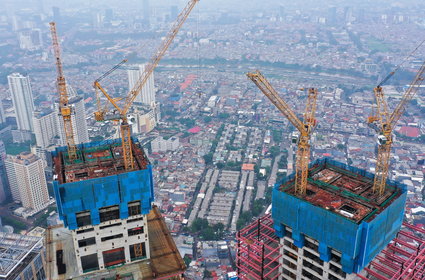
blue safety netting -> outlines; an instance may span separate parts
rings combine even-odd
[[[272,214],[276,234],[282,238],[285,234],[285,226],[291,227],[294,244],[300,248],[304,246],[304,235],[308,236],[318,241],[320,257],[323,261],[329,261],[331,248],[338,251],[342,254],[341,262],[343,271],[347,273],[359,272],[393,239],[400,228],[404,217],[404,208],[407,192],[406,186],[397,182],[388,180],[386,185],[396,187],[401,195],[393,201],[382,211],[376,214],[374,218],[368,221],[363,221],[358,224],[349,219],[320,207],[313,205],[306,201],[280,190],[281,184],[290,183],[295,178],[293,173],[275,186],[273,191],[272,208]],[[373,174],[360,169],[337,162],[328,158],[324,158],[313,162],[310,167],[329,164],[349,171],[361,176],[373,179]]]

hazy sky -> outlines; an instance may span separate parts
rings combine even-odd
[[[373,5],[382,9],[392,7],[408,7],[412,5],[425,5],[425,0],[200,0],[199,7],[216,10],[229,9],[236,11],[240,11],[243,9],[265,9],[270,8],[273,12],[273,8],[282,5],[290,9],[308,9],[326,6],[350,6],[354,7],[359,6],[369,6]],[[130,9],[143,6],[143,0],[65,0],[61,1],[53,0],[0,0],[0,10],[7,6],[17,8],[37,7],[42,3],[47,13],[52,6],[58,6],[65,9],[79,7],[103,8],[108,6],[123,7],[127,7]],[[168,6],[175,5],[182,6],[186,4],[188,0],[149,0],[151,6],[160,6],[164,5]]]

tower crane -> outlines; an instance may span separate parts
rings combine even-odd
[[[59,93],[59,106],[60,114],[62,117],[64,125],[64,132],[68,149],[68,157],[71,162],[77,159],[77,149],[74,137],[72,121],[71,117],[72,113],[72,109],[67,102],[69,101],[66,82],[64,77],[61,59],[60,48],[57,35],[55,22],[50,22],[50,28],[52,39],[53,48],[56,61],[57,71],[57,89]]]
[[[263,93],[280,111],[298,130],[301,133],[298,141],[298,148],[296,156],[295,194],[303,197],[306,193],[307,188],[308,166],[310,159],[310,140],[312,132],[316,124],[315,114],[316,108],[316,102],[318,94],[317,89],[311,88],[308,91],[307,103],[304,114],[303,121],[301,121],[291,109],[287,103],[283,100],[264,76],[258,71],[251,73],[247,73],[248,78],[252,80]]]
[[[377,107],[376,111],[376,115],[369,117],[367,121],[379,133],[378,140],[378,151],[374,181],[372,190],[377,196],[377,198],[382,197],[385,192],[386,182],[388,175],[391,148],[393,141],[392,136],[392,132],[403,113],[407,105],[413,98],[424,79],[425,66],[425,62],[424,62],[410,85],[403,95],[401,100],[392,113],[390,115],[388,104],[384,97],[384,93],[381,82],[377,87],[374,88],[374,93]],[[393,72],[389,74],[393,76]]]
[[[127,114],[135,99],[162,58],[183,24],[196,4],[200,0],[190,0],[183,10],[178,16],[172,27],[159,47],[153,55],[133,88],[129,92],[126,97],[121,100],[124,100],[123,105],[118,104],[121,99],[117,99],[110,96],[106,91],[99,83],[99,81],[95,82],[95,87],[99,89],[107,99],[113,105],[114,109],[113,112],[108,112],[101,110],[95,111],[95,118],[97,121],[110,120],[121,120],[120,129],[122,144],[125,170],[134,170],[134,162],[132,150],[131,127],[127,119]],[[100,102],[99,97],[97,102]]]

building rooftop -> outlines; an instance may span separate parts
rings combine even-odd
[[[318,164],[310,167],[308,180],[307,193],[305,197],[300,198],[314,205],[325,209],[349,219],[357,223],[364,221],[370,221],[395,199],[396,199],[402,194],[402,190],[393,186],[388,185],[385,194],[379,198],[372,192],[373,178],[364,176],[357,172],[347,170],[331,164],[322,165]],[[286,182],[280,186],[280,190],[289,194],[294,195],[295,190],[294,179]]]
[[[0,277],[7,277],[13,274],[19,275],[20,271],[27,266],[21,264],[28,264],[32,258],[36,255],[35,251],[41,248],[42,244],[42,237],[29,236],[17,234],[0,232]],[[22,269],[18,269],[20,265]]]
[[[69,161],[66,147],[59,148],[53,155],[53,159],[56,177],[55,179],[61,184],[97,178],[101,178],[126,172],[124,165],[123,150],[120,141],[114,140],[107,140],[109,141],[86,143],[78,146],[77,151],[78,159],[73,162]],[[135,165],[135,170],[142,170],[146,169],[149,162],[142,148],[133,142],[132,149]]]
[[[86,274],[83,276],[78,276],[76,263],[76,259],[71,232],[62,226],[49,228],[47,232],[47,275],[48,279],[73,279],[77,280],[90,279],[96,280],[105,279],[116,279],[117,275],[120,275],[120,279],[164,279],[169,277],[181,275],[185,271],[186,267],[184,262],[180,255],[178,250],[161,214],[155,205],[147,216],[150,252],[152,258],[110,269],[98,271],[93,273]],[[56,257],[56,250],[64,249],[64,262],[66,266],[66,274],[58,275],[55,257]]]
[[[21,152],[20,154],[13,157],[10,157],[10,160],[14,162],[22,165],[28,165],[37,161],[38,159],[39,161],[39,157],[29,152],[25,151],[26,152]]]

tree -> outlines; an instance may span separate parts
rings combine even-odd
[[[204,272],[203,278],[205,279],[206,278],[211,278],[212,276],[212,274],[209,270],[205,269]]]
[[[213,154],[211,153],[209,153],[203,156],[203,157],[206,165],[211,164],[213,159]]]
[[[212,117],[210,116],[205,116],[204,119],[205,124],[206,123],[210,123],[212,121]]]
[[[230,116],[230,114],[228,113],[220,113],[218,116],[219,119],[228,119]]]
[[[200,218],[196,218],[192,224],[191,227],[191,231],[194,232],[198,232],[203,229],[207,227],[208,227],[208,220],[206,219]]]
[[[344,150],[345,149],[345,145],[340,143],[338,144],[337,145],[337,149],[340,150]]]
[[[218,169],[220,169],[224,168],[225,164],[222,162],[218,162],[216,165]]]
[[[192,260],[191,258],[186,255],[185,255],[183,259],[186,265],[186,267],[188,267]]]
[[[215,232],[214,231],[212,227],[206,227],[206,228],[202,230],[201,235],[201,237],[205,240],[215,240],[216,238]]]
[[[270,149],[270,154],[274,157],[275,157],[279,154],[280,150],[278,146],[272,146]]]

